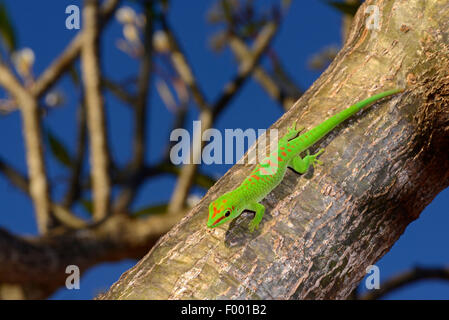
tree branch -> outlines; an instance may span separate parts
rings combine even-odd
[[[206,98],[198,84],[194,75],[192,69],[189,64],[186,57],[181,48],[179,43],[176,38],[166,19],[165,15],[161,15],[161,20],[162,26],[168,41],[170,50],[171,51],[170,56],[174,67],[183,81],[191,91],[194,99],[198,107],[201,111],[205,110],[210,109],[209,103],[208,103]]]
[[[106,78],[102,78],[102,85],[112,93],[119,99],[123,102],[129,105],[131,106],[129,107],[134,107],[136,103],[136,97],[125,90],[121,85],[117,84],[110,80]]]
[[[234,166],[185,217],[181,222],[174,226],[140,262],[121,277],[102,298],[113,299],[345,299],[365,275],[366,268],[382,257],[436,194],[449,185],[449,159],[446,154],[449,147],[449,49],[446,42],[449,36],[448,6],[438,1],[427,1],[425,11],[420,0],[403,1],[369,1],[378,6],[381,13],[380,30],[366,29],[364,10],[368,3],[363,4],[356,16],[346,44],[329,67],[292,108],[270,128],[280,130],[281,137],[294,121],[310,129],[331,115],[373,94],[390,88],[407,86],[406,92],[383,100],[338,127],[314,148],[326,147],[326,151],[320,159],[326,164],[303,176],[289,170],[282,182],[261,203],[267,208],[258,232],[249,233],[248,224],[253,215],[245,213],[231,223],[210,230],[206,225],[209,203],[241,183],[254,168],[250,164]],[[421,18],[404,21],[404,16]]]
[[[212,127],[213,121],[212,111],[208,109],[200,112],[201,129],[199,135],[201,141],[192,144],[189,163],[183,165],[169,203],[168,210],[169,213],[175,213],[181,210],[184,206],[194,179],[197,169],[198,164],[200,161],[204,142],[201,138],[205,130],[206,130]]]
[[[143,256],[154,244],[160,236],[166,232],[177,222],[181,219],[185,212],[180,212],[175,215],[156,214],[144,219],[134,219],[123,214],[112,216],[104,222],[92,228],[88,228],[81,231],[71,231],[61,234],[51,234],[45,237],[37,238],[26,238],[15,236],[0,227],[0,283],[5,283],[19,285],[26,287],[41,288],[37,291],[44,296],[33,296],[36,300],[45,298],[65,283],[66,275],[65,270],[68,265],[76,265],[83,271],[97,263],[115,261],[127,258],[137,259]]]
[[[283,106],[284,110],[287,111],[293,104],[297,100],[289,96],[281,87],[277,85],[274,79],[266,72],[262,66],[257,66],[254,70],[253,76],[256,80],[265,90],[270,96],[273,99]],[[251,53],[250,52],[243,40],[234,35],[231,35],[229,43],[232,50],[236,57],[241,61],[248,58]]]
[[[94,210],[93,215],[94,220],[99,221],[103,219],[109,211],[110,199],[110,192],[109,169],[110,162],[108,149],[104,110],[104,104],[101,89],[100,63],[98,55],[98,37],[99,33],[98,18],[98,2],[95,0],[85,0],[85,5],[83,9],[84,27],[84,31],[82,51],[82,71],[85,89],[88,128],[91,151],[91,164],[92,168],[91,172]]]
[[[134,111],[134,121],[135,125],[133,145],[133,157],[129,165],[131,170],[138,173],[144,167],[145,161],[145,154],[147,147],[146,131],[147,115],[147,104],[151,70],[152,60],[152,50],[153,22],[151,19],[151,4],[147,3],[144,8],[145,12],[146,22],[144,32],[144,48],[140,63],[139,74],[137,84],[137,93]],[[136,185],[129,183],[124,189],[118,197],[114,206],[114,211],[121,212],[126,211],[136,194]]]
[[[34,96],[39,98],[52,86],[78,57],[81,51],[81,48],[83,43],[84,31],[81,31],[70,43],[59,57],[55,59],[52,63],[38,78],[33,84],[31,88],[31,91]],[[100,9],[101,21],[99,28],[102,29],[113,14],[120,1],[121,0],[107,0]]]
[[[380,289],[372,290],[357,299],[364,300],[376,300],[381,298],[395,290],[399,289],[402,287],[412,284],[412,283],[428,279],[436,279],[449,280],[449,268],[427,268],[417,267],[413,269],[405,272],[404,272],[385,281],[381,284]]]
[[[76,153],[74,161],[74,165],[71,172],[71,176],[69,181],[69,185],[61,205],[69,209],[73,204],[79,197],[81,194],[81,189],[82,171],[84,160],[85,155],[87,138],[86,117],[86,108],[84,99],[84,95],[82,93],[81,102],[78,111],[78,123],[77,144]]]
[[[269,46],[278,28],[278,24],[273,21],[267,23],[262,29],[254,42],[250,55],[240,62],[239,69],[237,74],[232,81],[227,84],[223,90],[223,92],[213,106],[214,114],[215,118],[224,108],[235,95],[236,93],[241,87],[257,65],[260,59]]]
[[[82,228],[87,226],[87,223],[83,220],[77,217],[66,207],[50,201],[50,207],[54,217],[65,226],[70,228],[77,229]],[[0,158],[0,170],[10,181],[16,187],[30,197],[29,183],[28,179],[19,172],[14,168],[5,162]]]
[[[23,128],[26,150],[26,157],[30,180],[30,185],[29,189],[36,213],[36,218],[38,229],[40,233],[46,233],[50,225],[50,200],[43,151],[41,132],[41,126],[38,105],[36,100],[19,82],[8,68],[0,63],[0,84],[8,90],[15,99],[20,108],[23,124]]]

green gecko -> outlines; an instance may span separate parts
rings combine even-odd
[[[296,121],[289,129],[287,133],[279,140],[277,149],[270,153],[270,155],[262,160],[251,172],[247,178],[235,189],[221,196],[210,204],[209,209],[209,215],[207,226],[213,228],[229,221],[237,217],[245,210],[253,211],[255,214],[249,225],[249,230],[252,232],[257,229],[263,217],[266,208],[259,202],[267,196],[282,180],[285,174],[287,167],[291,167],[297,172],[301,174],[305,173],[310,166],[323,163],[316,158],[325,151],[322,149],[315,154],[311,155],[307,149],[316,143],[338,125],[365,107],[380,99],[403,91],[403,89],[393,89],[375,95],[357,103],[329,118],[304,134],[298,135],[304,128],[296,129]],[[300,153],[307,150],[307,155],[303,158],[300,157]]]

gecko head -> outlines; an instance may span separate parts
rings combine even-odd
[[[231,220],[238,215],[238,211],[236,209],[236,205],[233,201],[232,193],[226,193],[218,198],[209,205],[209,215],[207,225],[210,228],[214,228],[226,222]]]

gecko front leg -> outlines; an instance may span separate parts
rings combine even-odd
[[[280,139],[279,144],[284,144],[288,142],[290,140],[298,135],[298,133],[299,133],[305,129],[305,127],[301,127],[297,129],[296,128],[296,121],[291,125],[293,126],[289,127],[287,133]]]
[[[262,204],[255,202],[247,206],[246,207],[247,210],[253,211],[255,212],[255,216],[251,221],[249,224],[249,229],[251,233],[255,230],[257,230],[260,223],[263,217],[265,211],[265,207]]]

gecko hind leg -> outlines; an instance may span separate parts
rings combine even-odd
[[[291,167],[297,172],[301,174],[305,173],[311,165],[315,168],[317,163],[318,164],[322,165],[324,163],[316,158],[325,151],[321,148],[318,152],[312,155],[310,154],[309,150],[307,150],[307,154],[304,158],[298,157],[300,156],[293,158],[293,159],[290,166]]]

